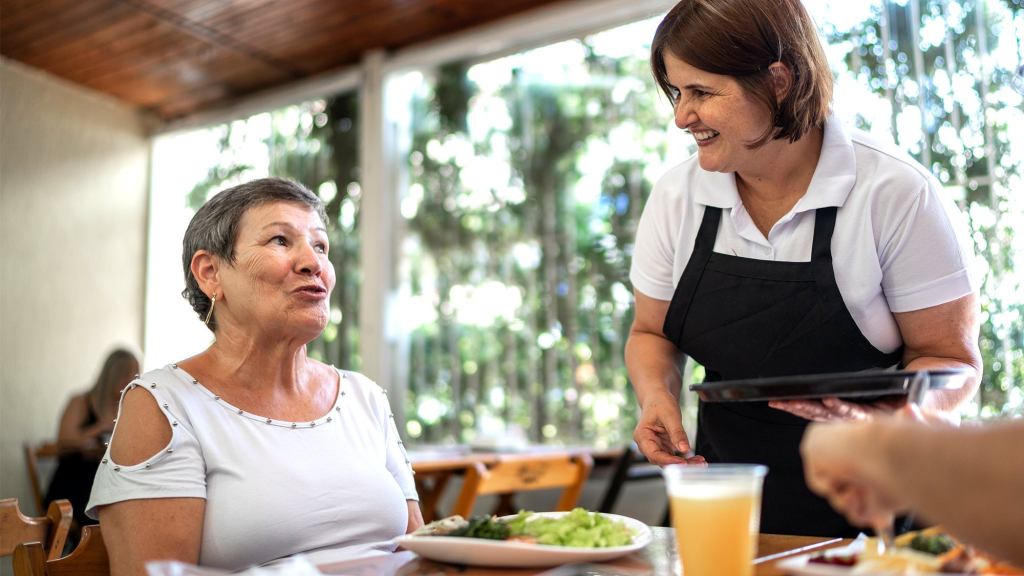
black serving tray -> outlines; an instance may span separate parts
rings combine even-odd
[[[701,400],[708,402],[727,402],[760,401],[792,399],[812,399],[828,397],[869,399],[890,396],[907,395],[910,383],[917,371],[870,370],[863,371],[720,381],[691,385],[690,390],[697,392]],[[961,369],[928,370],[929,390],[958,389],[965,383],[968,372]]]

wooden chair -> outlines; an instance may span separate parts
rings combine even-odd
[[[504,456],[489,467],[479,462],[467,467],[463,484],[452,513],[466,517],[470,516],[478,496],[488,494],[512,494],[520,492],[564,487],[555,511],[569,511],[575,506],[593,465],[592,458],[588,455],[571,456],[567,454],[550,454],[538,456]]]
[[[59,455],[58,445],[54,442],[45,442],[36,446],[26,441],[23,446],[26,467],[36,507],[36,514],[42,514],[44,509],[44,500],[46,489],[39,472],[39,466],[40,460],[55,460]]]
[[[110,571],[107,553],[99,524],[83,527],[82,538],[74,551],[62,558],[44,560],[42,546],[37,542],[19,544],[14,551],[13,564],[15,576],[109,576]]]
[[[598,510],[604,513],[612,513],[616,503],[626,483],[636,481],[655,480],[662,482],[662,476],[661,469],[657,466],[648,462],[646,458],[639,451],[634,442],[626,446],[619,458],[613,463],[612,472],[608,482],[608,485]]]
[[[69,501],[63,499],[52,502],[46,517],[27,517],[20,511],[17,499],[13,498],[0,499],[0,557],[11,555],[19,544],[26,542],[37,542],[41,553],[48,559],[58,558],[62,553],[72,522],[72,507]]]

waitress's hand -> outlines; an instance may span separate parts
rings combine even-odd
[[[833,397],[829,397],[818,400],[777,400],[769,402],[769,406],[815,422],[846,421],[866,421],[880,415],[890,414],[901,408],[905,402],[903,398],[891,400],[881,400],[869,403],[859,403],[849,402]]]
[[[706,464],[705,458],[699,456],[685,457],[692,450],[683,426],[678,401],[672,394],[664,393],[651,398],[641,406],[641,414],[634,432],[634,439],[640,452],[652,463],[661,466],[672,464]]]

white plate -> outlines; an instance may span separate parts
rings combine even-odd
[[[583,548],[545,545],[471,538],[440,536],[419,536],[407,535],[399,537],[396,541],[400,546],[430,560],[468,565],[506,567],[541,567],[576,562],[597,562],[611,560],[641,549],[651,542],[652,536],[650,528],[638,520],[614,514],[600,514],[606,518],[623,523],[634,533],[633,542],[625,546],[602,548]],[[536,513],[537,516],[558,518],[569,512]]]
[[[863,572],[855,572],[855,566],[842,566],[814,563],[808,563],[810,558],[820,555],[821,551],[792,557],[779,561],[776,567],[793,576],[850,576],[856,574],[866,574]],[[963,574],[931,573],[937,576],[968,576]],[[925,574],[915,573],[921,576],[926,576]]]

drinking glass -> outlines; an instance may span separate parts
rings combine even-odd
[[[753,572],[753,561],[756,555],[763,479],[767,472],[767,467],[759,465],[735,464],[712,464],[705,466],[679,464],[666,466],[663,470],[680,559],[683,567],[683,576],[751,576]]]

